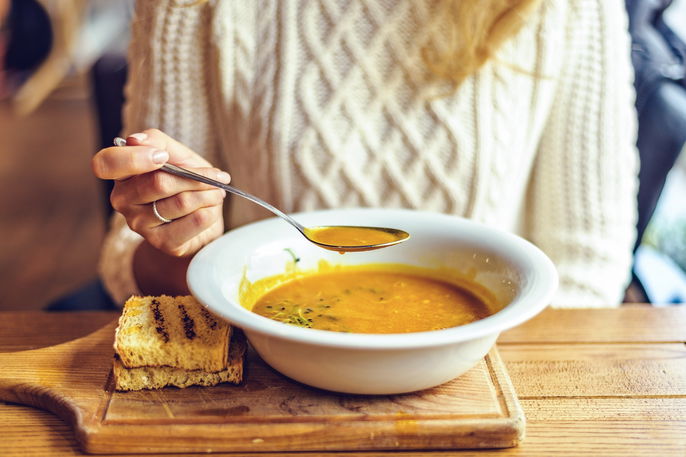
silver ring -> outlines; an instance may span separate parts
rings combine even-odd
[[[156,201],[155,200],[152,204],[152,209],[154,214],[157,218],[157,219],[163,223],[169,223],[173,221],[174,220],[170,219],[164,217],[159,213],[156,205]]]

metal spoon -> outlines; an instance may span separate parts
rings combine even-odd
[[[229,185],[220,182],[175,165],[166,163],[160,169],[171,174],[205,183],[220,188],[249,200],[265,208],[294,226],[301,234],[311,242],[323,248],[340,252],[364,251],[382,248],[394,245],[407,240],[410,236],[407,232],[398,229],[379,227],[355,226],[327,226],[305,227],[294,219],[274,206],[255,196]],[[115,146],[126,146],[126,140],[118,137],[114,139]]]

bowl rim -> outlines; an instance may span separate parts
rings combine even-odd
[[[495,227],[458,216],[432,212],[402,209],[360,208],[312,211],[292,214],[297,220],[312,216],[326,216],[334,213],[363,214],[367,212],[405,217],[424,217],[447,222],[468,230],[477,230],[481,236],[491,237],[512,250],[509,254],[524,258],[531,264],[532,284],[526,294],[521,294],[501,310],[490,316],[468,324],[441,330],[408,333],[382,334],[345,333],[298,327],[272,320],[249,311],[239,304],[226,299],[218,287],[212,288],[207,269],[217,268],[215,261],[221,253],[221,247],[227,240],[283,221],[275,217],[258,221],[230,230],[201,249],[190,262],[187,273],[187,283],[191,293],[200,303],[214,313],[250,334],[255,333],[274,338],[315,345],[353,349],[367,349],[388,350],[431,347],[462,342],[493,335],[514,327],[530,319],[547,307],[558,286],[558,274],[553,262],[537,247],[528,241],[514,234]]]

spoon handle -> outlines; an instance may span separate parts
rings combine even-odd
[[[160,169],[174,175],[194,180],[220,188],[249,200],[265,208],[280,217],[284,219],[304,234],[305,228],[299,223],[288,215],[272,205],[253,195],[227,184],[223,183],[172,164],[166,163]]]
[[[175,165],[167,163],[160,168],[164,171],[185,178],[194,180],[220,188],[249,200],[265,208],[288,222],[301,232],[305,237],[305,227],[303,226],[294,219],[282,211],[261,199],[253,195],[231,186],[212,179]],[[126,140],[120,137],[116,137],[113,142],[117,146],[126,146]]]

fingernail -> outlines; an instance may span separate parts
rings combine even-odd
[[[217,175],[217,180],[224,183],[229,183],[231,179],[230,175],[227,173],[223,171],[219,171]]]
[[[153,163],[157,164],[161,164],[166,163],[169,159],[169,154],[167,151],[157,150],[158,151],[154,151],[152,155],[152,159]]]
[[[148,135],[144,133],[135,133],[128,136],[129,138],[133,138],[142,143],[143,142],[148,138]]]

